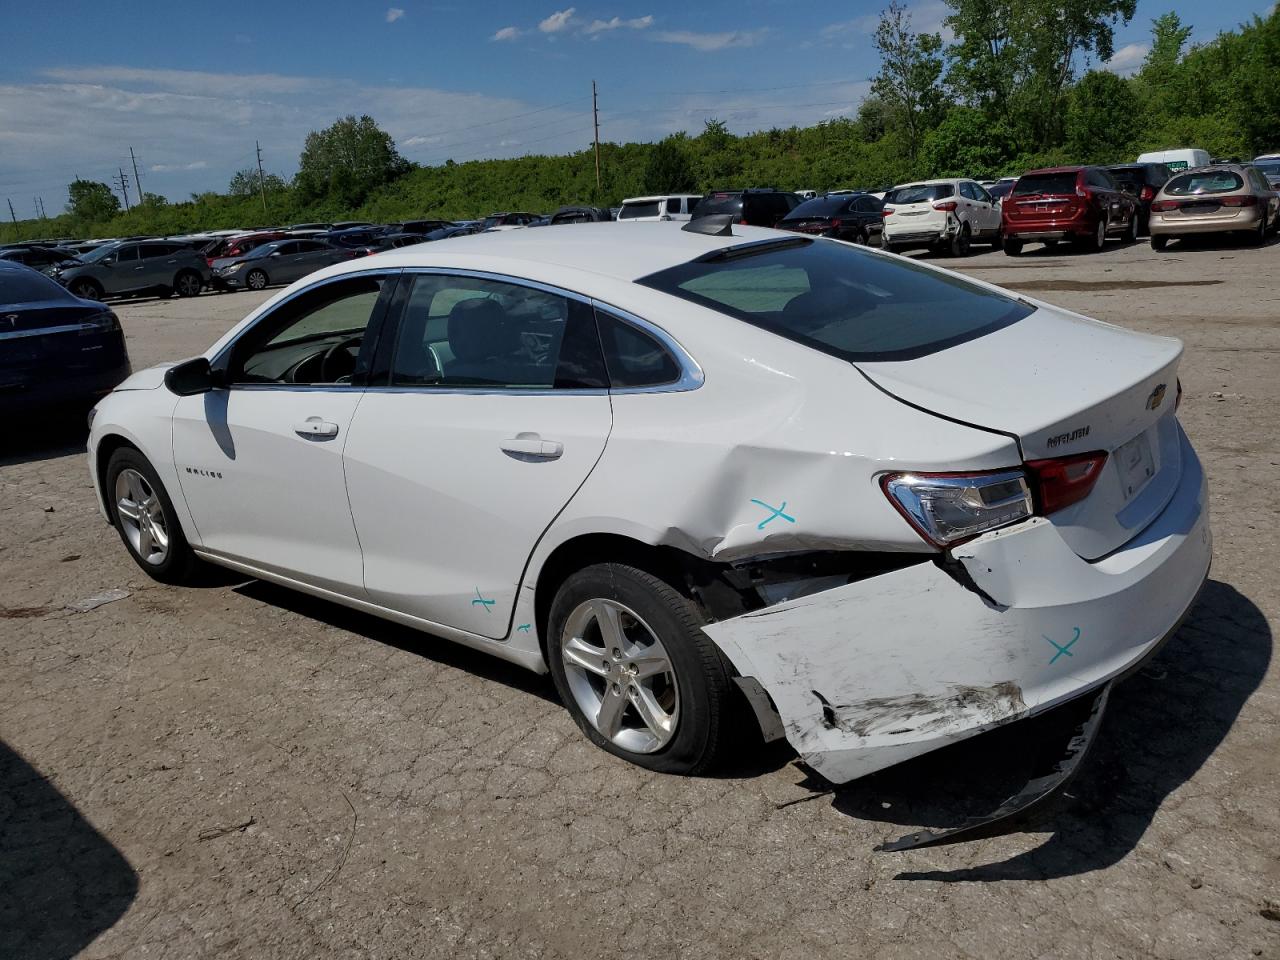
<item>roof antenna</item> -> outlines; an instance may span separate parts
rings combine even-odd
[[[691,220],[682,227],[682,231],[711,236],[729,237],[733,235],[731,227],[734,217],[730,214],[714,214]]]

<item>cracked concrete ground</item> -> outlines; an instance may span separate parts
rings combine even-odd
[[[873,854],[872,845],[922,826],[947,827],[995,799],[1038,746],[1038,727],[1018,725],[829,793],[784,750],[747,744],[735,766],[712,778],[684,779],[642,772],[591,748],[556,701],[549,681],[441,641],[262,583],[227,580],[195,590],[164,587],[145,578],[95,511],[77,426],[28,425],[0,453],[0,957],[572,957],[1161,958],[1280,957],[1279,676],[1271,653],[1280,605],[1277,577],[1280,471],[1280,249],[1112,247],[1102,255],[981,253],[954,266],[1105,320],[1185,340],[1183,420],[1209,471],[1217,557],[1207,589],[1186,625],[1150,665],[1116,689],[1097,746],[1071,792],[1014,833],[903,854]],[[237,294],[119,304],[135,367],[196,353],[262,298]],[[65,605],[115,587],[132,595],[82,614]]]

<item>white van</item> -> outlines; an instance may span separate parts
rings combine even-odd
[[[690,220],[694,209],[702,198],[702,194],[677,194],[628,198],[624,200],[617,216],[617,221],[643,221]]]
[[[1163,163],[1171,173],[1193,168],[1205,166],[1210,163],[1210,155],[1206,150],[1195,148],[1177,148],[1143,153],[1137,159],[1136,163]]]

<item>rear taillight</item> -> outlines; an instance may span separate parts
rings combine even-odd
[[[895,208],[889,207],[884,207],[881,212],[883,217],[887,217],[896,213]]]
[[[953,200],[949,201],[941,201],[933,203],[933,208],[936,210],[948,212],[952,212],[956,210],[958,206],[956,201]]]
[[[739,226],[740,225],[749,225],[747,219],[743,218],[738,221]]]
[[[1091,193],[1086,186],[1081,180],[1078,180],[1076,186],[1075,192],[1077,196],[1088,199],[1091,197]]]
[[[1149,185],[1143,185],[1139,195],[1141,200],[1148,201],[1154,198],[1155,194],[1155,190]]]
[[[926,541],[940,548],[947,548],[991,530],[1024,519],[1032,514],[1033,501],[1025,473],[1020,469],[984,472],[940,474],[922,473],[891,473],[880,478],[882,489],[894,507]]]
[[[1043,515],[1051,514],[1078,502],[1089,496],[1100,475],[1108,455],[1104,450],[1064,457],[1029,461],[1025,464],[1031,477],[1037,513]]]
[[[835,218],[831,220],[829,225],[831,229],[840,229],[842,226],[842,222],[839,218]]]
[[[1254,195],[1242,195],[1238,196],[1232,196],[1223,198],[1219,201],[1221,206],[1228,207],[1250,207],[1258,205],[1258,198]]]
[[[1162,212],[1176,209],[1179,205],[1177,201],[1167,200],[1160,200],[1152,202],[1150,209],[1155,212]]]

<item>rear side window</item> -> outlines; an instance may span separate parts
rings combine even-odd
[[[1228,193],[1240,190],[1244,185],[1242,178],[1231,170],[1211,171],[1187,173],[1174,177],[1164,188],[1166,194],[1172,196]]]
[[[799,239],[742,245],[663,271],[638,280],[641,284],[721,312],[829,354],[852,361],[891,361],[918,358],[979,337],[1019,321],[1034,310],[1018,300],[909,261],[893,260],[843,244]]]
[[[678,214],[682,211],[680,210],[681,202],[680,198],[674,197],[666,199],[666,211],[670,214]]]
[[[466,276],[416,275],[405,306],[392,361],[392,386],[477,387],[496,389],[602,389],[608,385],[591,307],[583,302],[522,285]]]
[[[743,195],[739,193],[712,193],[705,197],[696,208],[699,216],[719,215],[728,214],[736,216],[740,215],[743,209]]]
[[[611,387],[615,389],[639,388],[672,384],[680,378],[680,368],[676,361],[660,342],[646,332],[603,311],[597,311],[596,316]]]
[[[1038,195],[1075,195],[1078,173],[1070,171],[1066,172],[1033,174],[1025,175],[1019,178],[1011,192],[1014,197]]]
[[[660,201],[655,200],[650,202],[632,203],[624,203],[618,215],[619,220],[653,217],[659,216],[661,211],[660,206]]]
[[[952,184],[917,184],[902,187],[889,191],[885,198],[885,203],[909,204],[916,203],[928,203],[938,200],[952,197],[956,194]]]

